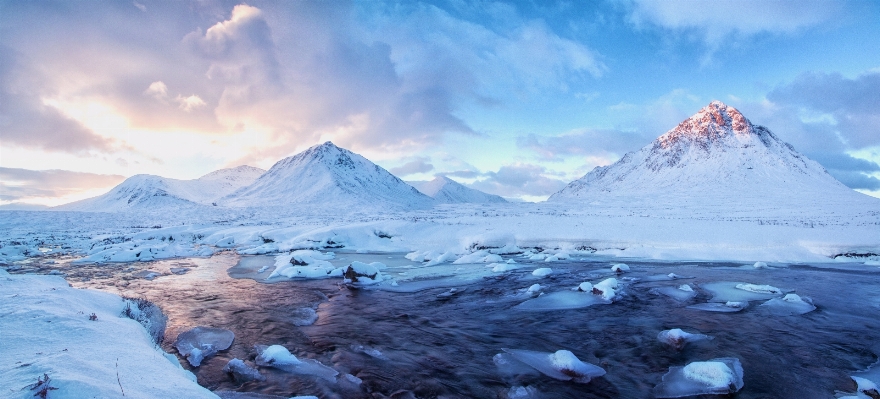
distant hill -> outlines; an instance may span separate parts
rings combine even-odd
[[[508,202],[500,196],[485,193],[481,191],[467,187],[445,176],[439,176],[430,181],[409,181],[408,183],[423,193],[433,198],[440,203],[499,203]]]
[[[296,155],[280,160],[252,184],[228,195],[220,201],[220,205],[237,207],[260,206],[292,206],[307,205],[324,209],[344,209],[351,207],[378,209],[415,209],[432,207],[435,201],[360,155],[339,147],[328,141],[310,148]]]

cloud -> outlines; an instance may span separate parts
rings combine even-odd
[[[675,1],[653,0],[634,0],[629,2],[630,21],[637,26],[652,25],[675,31],[696,31],[700,36],[702,41],[711,47],[718,47],[726,40],[732,37],[752,36],[763,33],[780,34],[791,34],[807,28],[817,26],[840,15],[843,6],[839,3],[822,0],[783,1],[747,0],[681,0]]]
[[[421,173],[426,173],[434,170],[434,166],[428,162],[428,158],[422,158],[408,162],[401,166],[390,169],[391,173],[397,176],[404,176]]]
[[[524,196],[537,197],[546,197],[558,191],[566,186],[568,182],[558,179],[560,174],[552,172],[541,166],[532,164],[519,163],[503,166],[496,172],[487,172],[482,175],[487,177],[467,185],[473,188],[489,193],[509,197],[520,197]]]
[[[41,97],[52,93],[52,88],[45,83],[49,80],[41,72],[39,68],[22,54],[8,47],[0,45],[0,138],[5,145],[81,154],[91,151],[111,152],[115,149],[114,141],[96,134],[78,122],[68,117],[57,109],[44,103]]]
[[[26,202],[50,198],[70,197],[85,192],[108,189],[124,180],[125,176],[97,174],[59,170],[34,170],[0,167],[0,201],[5,202],[22,201]]]
[[[542,160],[560,160],[567,157],[574,156],[607,158],[611,161],[615,160],[625,153],[636,150],[646,144],[644,135],[630,131],[623,131],[611,129],[591,129],[587,128],[572,131],[556,136],[538,136],[533,134],[517,137],[517,143],[519,147],[529,149],[537,153]]]
[[[816,125],[826,125],[837,132],[846,146],[853,148],[880,145],[880,71],[870,71],[852,79],[846,78],[838,73],[804,73],[790,83],[777,86],[766,97],[773,102],[799,108],[804,116],[814,118],[810,123]],[[823,121],[820,117],[824,115],[831,116]]]

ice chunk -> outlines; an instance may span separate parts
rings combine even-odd
[[[772,314],[785,316],[792,315],[801,315],[815,310],[816,308],[812,303],[811,299],[807,297],[801,297],[796,294],[788,294],[781,298],[774,298],[760,305],[763,308],[769,310]]]
[[[705,310],[703,311],[720,312],[727,313],[738,312],[748,307],[748,302],[729,301],[724,303],[705,303],[692,305],[687,307],[688,309]]]
[[[679,301],[686,301],[691,299],[695,297],[697,293],[689,286],[689,285],[685,284],[678,287],[658,287],[651,290],[651,292],[667,296]]]
[[[360,284],[374,284],[382,281],[383,277],[379,271],[379,267],[384,267],[385,265],[378,262],[367,264],[358,261],[354,261],[345,269],[344,273],[345,281]]]
[[[701,288],[712,294],[713,296],[710,302],[725,302],[732,301],[737,302],[757,300],[766,300],[783,295],[782,291],[775,287],[734,282],[714,282],[712,283],[701,284]]]
[[[538,390],[532,387],[528,386],[514,386],[509,389],[507,393],[507,399],[524,399],[537,398],[541,396]]]
[[[609,278],[598,283],[593,286],[593,293],[596,294],[601,295],[604,300],[610,301],[614,298],[616,294],[615,290],[618,288],[619,284],[617,278]]]
[[[753,266],[756,269],[764,269],[768,268],[768,267],[767,263],[758,261],[760,262],[755,262]]]
[[[528,293],[537,293],[541,291],[542,289],[541,285],[536,283],[529,287],[527,290]]]
[[[339,373],[335,370],[326,366],[315,360],[307,359],[300,360],[289,352],[286,348],[280,345],[275,345],[267,346],[257,345],[255,348],[259,354],[255,359],[256,365],[271,367],[291,373],[295,374],[312,375],[326,380],[332,382],[336,382],[336,377]]]
[[[236,382],[242,383],[252,381],[264,381],[265,377],[256,369],[247,365],[242,360],[235,358],[228,362],[226,366],[222,370],[222,371],[232,375]]]
[[[622,263],[618,264],[612,265],[611,270],[616,273],[621,273],[630,271],[630,267],[625,264]]]
[[[687,343],[713,339],[714,338],[703,334],[698,334],[688,333],[678,328],[666,330],[660,332],[657,337],[660,342],[670,346],[671,347],[676,350],[681,350]]]
[[[317,321],[318,317],[316,312],[314,309],[306,307],[307,308],[302,308],[296,309],[292,311],[292,323],[297,326],[308,326],[313,324]]]
[[[516,359],[510,353],[498,353],[493,358],[493,362],[497,367],[499,374],[506,376],[527,375],[531,374],[538,375],[538,371],[530,366]]]
[[[610,301],[603,299],[602,296],[589,293],[573,291],[562,291],[542,295],[536,298],[528,300],[514,307],[521,310],[558,310],[583,308],[598,304],[608,304]]]
[[[573,353],[567,350],[560,350],[554,353],[542,352],[523,350],[502,349],[515,359],[532,367],[546,375],[559,380],[568,381],[572,381],[580,383],[588,383],[593,378],[605,375],[605,370],[592,364],[583,362],[576,357]]]
[[[544,277],[549,275],[553,273],[553,270],[550,268],[538,268],[533,271],[531,275],[539,277]]]
[[[764,294],[777,295],[781,295],[783,292],[778,288],[768,285],[742,284],[736,284],[735,288],[755,293]]]
[[[683,367],[670,367],[669,371],[662,377],[662,382],[655,387],[653,393],[656,398],[675,398],[699,395],[735,393],[743,387],[743,371],[740,361],[735,358],[719,358],[703,362],[693,362]]]
[[[230,347],[234,339],[234,332],[220,328],[202,327],[200,326],[186,331],[178,335],[174,346],[181,355],[185,356],[190,364],[195,367],[199,366],[202,360]]]
[[[389,360],[381,351],[375,348],[368,346],[360,345],[356,345],[351,345],[351,349],[356,352],[365,354],[371,357],[382,360]]]

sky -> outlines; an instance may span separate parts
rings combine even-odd
[[[279,160],[327,140],[362,155],[405,180],[428,180],[442,174],[489,193],[532,201],[544,199],[597,166],[610,165],[626,153],[641,148],[715,99],[738,108],[754,123],[765,126],[851,188],[880,198],[880,1],[625,0],[578,2],[407,1],[399,2],[359,1],[28,1],[0,0],[0,204],[56,205],[101,194],[131,175],[152,174],[179,179],[195,179],[214,170],[246,164],[267,169]]]

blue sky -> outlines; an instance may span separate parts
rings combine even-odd
[[[443,173],[486,192],[539,201],[596,166],[605,165],[643,146],[713,100],[723,100],[821,164],[843,183],[864,192],[880,196],[880,3],[871,1],[660,1],[632,0],[581,2],[309,2],[137,1],[131,2],[0,2],[0,204],[23,202],[52,205],[99,194],[124,178],[141,172],[189,180],[219,168],[246,164],[267,168],[280,159],[327,140],[360,153],[407,180],[424,180]]]

